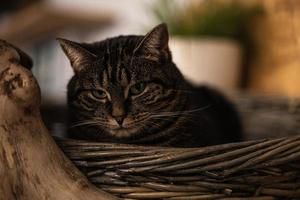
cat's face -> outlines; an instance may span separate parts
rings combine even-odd
[[[124,36],[108,39],[104,41],[92,44],[80,44],[65,40],[59,39],[64,51],[70,60],[75,73],[68,86],[68,102],[72,111],[74,127],[82,127],[89,126],[93,127],[98,134],[108,134],[114,137],[120,138],[133,136],[142,133],[150,133],[156,129],[162,129],[176,119],[163,117],[179,110],[182,105],[184,100],[180,92],[183,82],[182,76],[172,62],[170,53],[168,47],[168,33],[165,25],[159,25],[145,36]]]

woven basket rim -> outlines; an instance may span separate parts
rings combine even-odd
[[[55,138],[58,144],[70,159],[82,170],[92,183],[104,190],[121,198],[140,199],[202,199],[243,198],[282,198],[300,198],[300,136],[281,138],[257,140],[194,148],[182,148],[132,145],[113,143],[90,142],[61,138]]]

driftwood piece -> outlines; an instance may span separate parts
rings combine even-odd
[[[66,157],[57,146],[45,127],[40,117],[39,108],[41,96],[39,86],[30,71],[22,67],[22,63],[28,64],[27,68],[31,67],[28,61],[24,62],[24,55],[20,55],[20,51],[4,41],[0,40],[0,200],[11,200],[15,199],[22,200],[79,200],[86,199],[90,200],[115,199],[115,198],[91,185],[88,181]]]

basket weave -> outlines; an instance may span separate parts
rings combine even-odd
[[[182,199],[186,200],[203,199],[251,199],[255,200],[284,199],[300,199],[300,136],[267,140],[259,140],[228,144],[199,148],[173,148],[151,147],[117,144],[99,143],[56,138],[57,142],[66,154],[86,175],[92,183],[106,191],[124,199],[162,199],[175,200]]]

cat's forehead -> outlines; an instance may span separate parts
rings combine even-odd
[[[145,61],[140,62],[136,62],[136,58],[126,58],[126,54],[123,59],[121,55],[115,58],[102,60],[101,64],[97,66],[98,70],[97,77],[94,77],[101,81],[100,82],[102,86],[107,87],[110,85],[119,85],[126,86],[132,83],[140,81],[145,81],[150,80],[157,73],[153,70],[153,66]]]
[[[112,71],[117,71],[119,67],[130,69],[130,65],[133,55],[134,50],[141,38],[138,36],[118,36],[120,37],[110,38],[105,40],[97,43],[94,43],[92,47],[93,47],[92,52],[97,55],[99,59],[100,69],[108,71],[109,71],[110,75]]]
[[[92,65],[87,71],[88,75],[87,74],[83,76],[82,75],[83,79],[90,79],[87,82],[93,81],[92,85],[99,85],[102,87],[107,88],[118,85],[125,86],[129,85],[136,82],[143,81],[149,81],[154,78],[159,79],[163,79],[164,76],[162,72],[154,66],[152,62],[144,59],[140,59],[134,56],[134,52],[136,47],[141,41],[143,37],[141,36],[120,36],[118,37],[109,39],[93,44],[92,49],[89,45],[89,49],[92,53],[97,55],[99,59],[96,65]]]
[[[97,52],[99,57],[99,62],[98,69],[101,74],[101,79],[103,79],[105,84],[107,82],[113,83],[115,82],[124,83],[129,83],[133,79],[138,79],[141,77],[146,78],[151,75],[150,70],[150,64],[145,61],[141,62],[136,62],[137,59],[134,56],[134,51],[136,47],[139,43],[143,37],[135,36],[120,36],[120,37],[108,39],[101,42],[98,46]]]
[[[109,38],[100,42],[96,43],[93,44],[93,51],[100,57],[104,59],[105,60],[110,60],[111,62],[116,61],[117,61],[117,59],[123,60],[127,60],[128,58],[132,56],[135,49],[142,39],[142,36],[118,36],[120,37]]]
[[[133,54],[135,45],[132,44],[122,40],[120,41],[116,39],[112,39],[114,40],[110,40],[106,41],[100,50],[101,52],[99,56],[101,60],[101,64],[107,67],[109,67],[113,68],[122,66],[127,68],[131,67],[129,65],[132,59]]]

